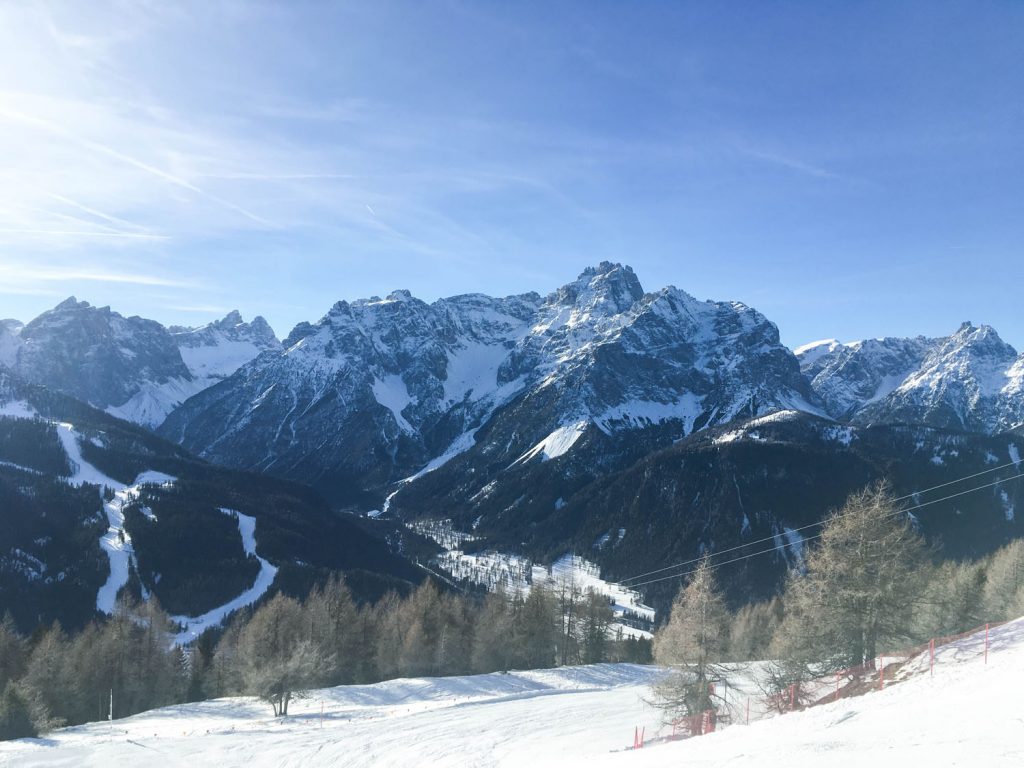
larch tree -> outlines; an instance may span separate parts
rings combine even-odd
[[[806,559],[806,573],[791,572],[784,596],[785,617],[776,636],[775,650],[786,662],[788,682],[798,682],[815,673],[830,672],[863,664],[875,658],[886,643],[913,639],[914,612],[926,586],[927,547],[907,514],[903,513],[885,485],[877,484],[850,496],[842,508],[826,519],[818,545],[811,549]]]
[[[656,635],[654,641],[654,658],[657,663],[670,668],[670,673],[653,687],[655,703],[673,717],[697,716],[709,710],[717,711],[722,702],[717,689],[725,680],[725,669],[720,663],[727,648],[730,616],[709,560],[706,556],[693,573],[689,582],[679,593],[673,603],[669,620]]]
[[[301,605],[293,599],[279,594],[259,609],[241,631],[239,638],[239,654],[242,678],[246,691],[271,704],[275,716],[286,716],[291,699],[302,695],[307,688],[316,683],[323,669],[333,666],[333,659],[326,658],[308,638],[304,625]]]

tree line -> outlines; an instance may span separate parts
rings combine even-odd
[[[0,625],[0,739],[34,736],[56,727],[106,719],[112,703],[114,719],[156,707],[231,695],[255,695],[270,705],[275,716],[287,715],[291,700],[312,688],[379,681],[399,677],[459,675],[610,661],[650,662],[651,642],[612,632],[613,614],[608,597],[582,589],[570,579],[535,586],[528,591],[500,591],[481,596],[443,591],[430,579],[405,597],[391,592],[375,603],[359,605],[343,579],[337,576],[314,588],[303,600],[277,592],[258,607],[237,612],[222,631],[206,633],[190,648],[173,644],[174,627],[155,599],[140,604],[124,593],[113,616],[70,636],[57,623],[28,637],[21,636],[9,616]]]
[[[781,596],[729,612],[716,576],[716,567],[710,558],[704,558],[674,600],[670,618],[654,637],[654,661],[670,667],[673,672],[654,688],[654,699],[671,718],[696,716],[709,710],[724,713],[724,701],[714,693],[731,672],[727,663],[772,659],[764,692],[773,695],[821,675],[870,664],[880,652],[927,642],[931,638],[965,631],[985,623],[1024,615],[1024,540],[1016,540],[989,556],[974,562],[940,561],[918,532],[913,517],[903,511],[885,484],[877,484],[850,496],[844,506],[826,519],[818,539],[806,547],[802,565],[791,570]]]

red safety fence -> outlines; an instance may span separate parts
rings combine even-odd
[[[925,643],[883,653],[860,665],[822,675],[783,687],[766,681],[754,682],[757,692],[724,686],[723,696],[715,697],[724,703],[719,712],[713,709],[666,723],[648,742],[653,743],[692,737],[714,732],[718,726],[732,722],[745,723],[828,703],[878,690],[910,678],[926,674],[933,676],[941,663],[960,662],[970,658],[982,657],[987,665],[993,630],[1011,622],[1003,621],[981,625],[967,631],[933,638]],[[643,732],[637,729],[634,741],[634,749],[644,747]],[[733,692],[732,699],[728,698],[729,689]]]

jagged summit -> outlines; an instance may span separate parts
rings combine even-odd
[[[134,316],[127,318],[107,307],[96,307],[72,296],[25,325],[0,324],[0,361],[27,381],[48,386],[121,417],[153,428],[186,399],[223,378],[265,350],[281,348],[267,322],[260,317],[246,325],[237,311],[198,329],[166,328],[154,321]]]
[[[577,307],[581,311],[592,311],[599,310],[613,314],[624,312],[645,295],[643,289],[631,267],[605,261],[594,267],[590,267],[584,270],[575,281],[560,288],[549,296],[546,303],[554,305]]]
[[[85,309],[91,306],[87,301],[79,302],[75,296],[70,296],[70,297],[61,302],[54,307],[54,311],[61,311],[73,309]]]
[[[798,354],[802,369],[832,416],[861,423],[906,422],[989,434],[1013,428],[1024,420],[1024,403],[1020,398],[1022,358],[1013,347],[1003,341],[993,327],[965,322],[951,336],[936,338],[895,338],[873,339],[833,347],[823,351],[820,347],[802,348]]]
[[[324,486],[341,472],[362,478],[368,488],[379,487],[474,446],[478,429],[499,435],[510,463],[550,438],[566,449],[590,428],[609,434],[660,425],[680,435],[745,414],[755,415],[786,406],[819,410],[793,355],[779,343],[777,328],[756,311],[735,302],[699,302],[674,287],[647,295],[631,267],[605,261],[542,298],[536,294],[495,298],[473,293],[425,303],[402,289],[380,298],[337,302],[319,322],[299,324],[284,342],[285,353],[259,357],[215,389],[201,394],[169,418],[160,431],[214,460],[286,473]],[[495,451],[495,444],[481,442],[480,453]],[[550,437],[572,427],[561,441]]]

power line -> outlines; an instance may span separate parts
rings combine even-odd
[[[997,471],[1011,467],[1017,467],[1019,463],[1012,461],[1006,464],[1000,465],[950,481],[910,493],[904,496],[896,497],[893,501],[902,501],[913,497]],[[624,586],[633,586],[626,583],[631,581],[689,565],[699,562],[703,557],[700,557],[684,561],[630,577],[617,582]],[[711,557],[722,555],[748,547],[774,540],[775,535],[747,542],[730,548],[713,553]],[[789,530],[797,532],[822,525],[821,521],[794,528]]]
[[[911,512],[918,509],[955,498],[1007,482],[1024,478],[1024,474],[1020,474],[1000,479],[988,484],[956,493],[911,507],[897,510],[884,516],[889,517]],[[812,536],[803,537],[798,541],[790,541],[762,550],[710,565],[710,570],[715,570],[723,566],[761,555],[785,549],[791,546],[802,545],[806,542],[821,538],[825,532],[823,531]],[[682,573],[673,574],[637,583],[627,585],[630,589],[634,589],[651,584],[692,575],[698,569],[693,569]],[[758,543],[777,538],[774,536],[769,539],[762,539]],[[741,546],[752,546],[752,542]],[[722,552],[733,551],[737,548],[730,549]],[[823,521],[814,525],[824,525]],[[699,562],[701,558],[689,562]]]

